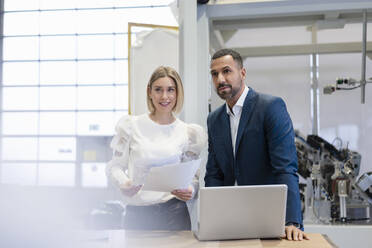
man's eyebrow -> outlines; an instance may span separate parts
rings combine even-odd
[[[230,69],[230,66],[227,65],[225,66],[220,70],[229,69]],[[217,71],[213,69],[209,72],[212,73]]]

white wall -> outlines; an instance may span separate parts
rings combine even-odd
[[[151,31],[140,37],[137,36],[136,44],[131,48],[130,69],[130,89],[131,114],[138,115],[148,112],[146,98],[147,100],[146,88],[151,75],[156,68],[160,66],[168,66],[172,67],[178,71],[178,32],[176,31],[159,28]]]
[[[302,134],[307,134],[311,132],[310,105],[310,77],[309,56],[292,56],[290,57],[274,57],[252,58],[246,59],[244,64],[247,69],[247,85],[260,92],[282,97],[286,103],[294,125],[294,128],[300,130]]]

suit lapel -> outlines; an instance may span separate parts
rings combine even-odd
[[[254,108],[254,105],[257,94],[252,88],[249,88],[249,91],[245,99],[243,106],[241,117],[239,123],[238,131],[236,141],[235,150],[235,154],[237,154],[240,142],[242,138],[245,127],[246,127],[251,115]]]

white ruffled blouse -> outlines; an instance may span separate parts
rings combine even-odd
[[[116,133],[111,143],[111,147],[114,152],[113,158],[108,164],[106,170],[106,174],[111,181],[118,186],[125,184],[130,178],[134,185],[143,184],[147,173],[151,167],[192,160],[199,158],[200,152],[205,148],[207,140],[206,134],[201,126],[194,124],[187,124],[177,118],[173,123],[164,125],[159,124],[150,119],[149,114],[144,114],[137,116],[125,116],[120,119],[116,127]],[[132,205],[148,205],[167,201],[174,197],[170,192],[157,192],[140,190],[134,197],[127,197],[123,195],[125,203]],[[198,189],[198,174],[194,179],[192,187],[195,193]]]

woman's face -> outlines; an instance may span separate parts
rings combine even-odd
[[[164,78],[160,78],[153,82],[151,87],[149,90],[149,95],[155,108],[155,112],[162,113],[171,113],[176,103],[177,97],[176,87],[175,83],[171,78],[167,77],[162,77]]]

